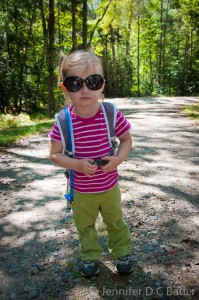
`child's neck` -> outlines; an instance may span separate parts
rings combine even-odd
[[[98,103],[95,104],[97,105],[86,107],[85,106],[83,110],[82,108],[73,106],[73,113],[74,113],[80,117],[83,118],[90,118],[94,116],[98,111],[100,107],[100,104]]]

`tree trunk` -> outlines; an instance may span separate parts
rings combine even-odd
[[[106,76],[105,89],[107,91],[107,95],[104,95],[110,97],[111,95],[111,80],[110,71],[108,55],[107,42],[107,36],[105,42],[105,43],[103,47],[103,63]]]
[[[125,66],[125,72],[126,74],[125,78],[127,81],[127,93],[129,97],[131,93],[132,79],[132,72],[130,64],[131,63],[130,58],[129,52],[130,44],[130,39],[131,29],[133,14],[133,9],[134,8],[130,7],[129,16],[128,25],[128,29],[126,41],[126,49]]]
[[[163,62],[163,0],[161,2],[160,20],[160,33],[159,50],[159,62],[158,71],[159,69],[158,82],[159,84],[162,88],[163,76],[162,72],[163,66],[162,67]]]
[[[140,97],[140,17],[138,13],[138,29],[137,44],[137,83],[138,93],[138,97]]]
[[[87,0],[83,0],[83,49],[86,49],[87,47]]]
[[[72,51],[78,50],[77,49],[77,43],[76,28],[76,11],[77,1],[75,0],[71,0],[72,16]]]
[[[54,24],[55,20],[54,13],[54,0],[49,0],[49,15],[48,26],[49,38],[48,57],[48,90],[49,108],[49,112],[53,112],[52,111],[54,107],[54,84],[55,80],[54,75],[54,34]]]
[[[111,41],[112,55],[112,59],[113,63],[112,67],[113,81],[112,83],[113,87],[113,97],[116,97],[117,95],[117,69],[116,62],[115,45],[115,41],[113,29],[111,25],[110,26]]]

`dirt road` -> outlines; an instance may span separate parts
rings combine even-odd
[[[116,103],[118,107],[132,123],[133,148],[128,159],[120,167],[120,182],[125,220],[128,222],[132,235],[133,247],[134,272],[127,276],[119,276],[114,272],[113,260],[108,251],[106,242],[107,238],[106,230],[100,216],[97,223],[97,227],[99,234],[99,241],[103,249],[100,275],[89,280],[82,278],[79,271],[78,236],[73,224],[72,214],[66,212],[66,203],[64,197],[66,181],[62,170],[50,162],[48,153],[49,141],[46,133],[25,139],[9,147],[0,149],[1,179],[0,192],[1,206],[0,233],[1,237],[0,244],[1,262],[0,275],[0,299],[13,299],[17,300],[36,299],[44,300],[57,299],[71,300],[134,299],[199,299],[199,167],[198,135],[199,126],[180,112],[182,105],[194,103],[199,100],[195,98],[180,98],[119,99],[109,100]]]

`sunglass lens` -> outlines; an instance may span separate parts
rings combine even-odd
[[[78,91],[82,88],[83,84],[83,80],[81,78],[74,76],[66,78],[63,82],[66,87],[69,90],[67,91],[74,92]]]
[[[89,76],[86,80],[86,83],[89,89],[94,90],[98,90],[102,87],[104,79],[103,81],[103,79],[101,75],[93,75]]]

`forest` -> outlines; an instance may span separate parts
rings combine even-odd
[[[199,94],[199,0],[92,0],[73,0],[69,1],[55,0],[1,0],[0,7],[0,108],[2,113],[13,112],[11,113],[46,111],[50,113],[60,108],[64,102],[64,96],[57,81],[57,70],[59,53],[62,49],[66,55],[77,49],[92,49],[100,58],[104,67],[104,77],[106,81],[105,94],[106,98],[123,97],[190,96]]]

